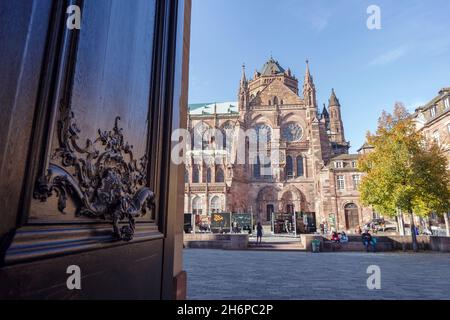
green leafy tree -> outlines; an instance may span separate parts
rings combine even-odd
[[[374,147],[374,151],[363,156],[359,163],[359,169],[366,173],[362,180],[359,188],[363,204],[370,205],[377,211],[384,215],[393,216],[397,215],[397,211],[407,212],[411,217],[411,231],[414,251],[418,250],[417,245],[413,215],[424,217],[433,212],[443,214],[450,210],[450,177],[447,168],[447,159],[439,146],[433,141],[427,141],[423,134],[417,130],[411,117],[401,103],[397,103],[392,114],[384,112],[380,118],[376,134],[367,133],[367,142]]]

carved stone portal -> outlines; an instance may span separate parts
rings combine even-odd
[[[64,214],[68,195],[77,203],[77,215],[112,221],[114,235],[118,240],[131,241],[135,230],[135,218],[146,214],[146,209],[154,209],[155,194],[146,186],[147,156],[142,157],[139,162],[134,158],[132,152],[133,146],[124,141],[122,130],[119,126],[120,117],[116,118],[112,131],[104,131],[98,130],[98,137],[93,141],[87,138],[85,147],[81,147],[78,142],[80,132],[75,121],[73,112],[69,109],[61,106],[61,118],[58,122],[58,134],[59,146],[52,156],[52,161],[60,163],[59,165],[50,162],[49,169],[37,180],[34,197],[44,202],[52,195],[58,196],[58,210]],[[119,224],[121,220],[126,220],[128,224],[120,228]]]

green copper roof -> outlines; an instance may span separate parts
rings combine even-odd
[[[222,102],[220,103],[211,103],[195,104],[191,104],[188,106],[189,110],[189,114],[193,115],[197,115],[220,114],[233,114],[238,113],[238,102]]]
[[[205,106],[212,104],[212,103],[208,102],[210,103],[203,103],[189,104],[188,107],[189,111],[192,111]]]

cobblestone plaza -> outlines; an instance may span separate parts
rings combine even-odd
[[[191,249],[184,251],[184,263],[188,276],[188,299],[230,299],[234,300],[273,299],[393,299],[450,299],[450,254],[422,253],[322,253],[315,254],[303,252],[269,251],[239,251]],[[372,265],[379,266],[381,271],[381,290],[368,290],[367,285],[367,268]]]

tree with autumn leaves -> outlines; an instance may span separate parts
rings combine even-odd
[[[414,123],[410,115],[401,103],[397,103],[392,114],[384,112],[380,118],[376,134],[367,133],[367,142],[374,147],[374,151],[364,155],[359,162],[359,169],[367,174],[363,177],[359,190],[363,204],[372,206],[377,212],[390,216],[396,216],[399,211],[409,214],[411,218],[411,231],[413,243],[413,249],[417,251],[417,243],[414,228],[414,215],[425,217],[431,213],[444,214],[450,210],[450,177],[447,167],[447,159],[439,145],[433,141],[429,141],[421,132],[417,131]]]

